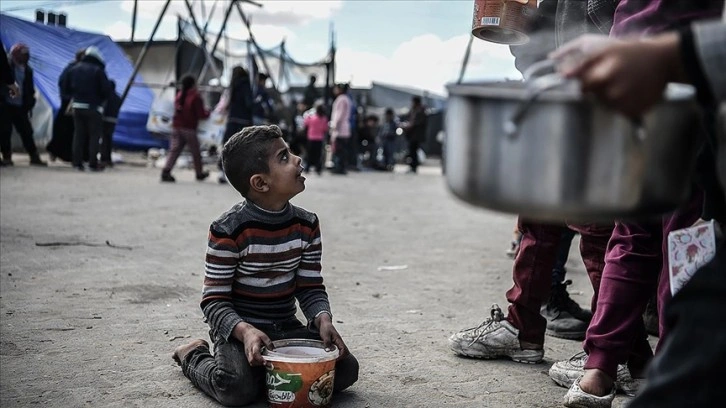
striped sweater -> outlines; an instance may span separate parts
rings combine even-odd
[[[201,306],[209,326],[225,339],[229,339],[235,326],[242,321],[252,324],[277,322],[294,318],[296,311],[296,298],[309,323],[322,312],[331,312],[321,273],[321,262],[322,248],[319,221],[315,214],[290,204],[279,212],[266,211],[249,202],[240,202],[210,225],[205,267],[205,274]]]

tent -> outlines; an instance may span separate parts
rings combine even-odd
[[[93,45],[99,48],[106,62],[106,72],[109,78],[116,82],[116,90],[120,95],[133,72],[133,65],[127,58],[123,50],[106,35],[85,32],[57,26],[50,26],[0,14],[0,41],[7,51],[14,44],[20,42],[25,43],[30,49],[30,64],[33,69],[38,102],[33,115],[33,123],[36,140],[47,142],[52,135],[52,120],[60,106],[60,101],[57,80],[65,66],[72,60],[77,50]],[[129,149],[146,149],[152,147],[161,147],[163,142],[152,137],[146,129],[148,113],[154,98],[153,92],[147,86],[133,86],[122,106],[114,136],[114,147]],[[143,84],[143,79],[137,75],[134,82]]]

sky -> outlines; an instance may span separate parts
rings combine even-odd
[[[302,62],[315,62],[325,57],[329,47],[329,33],[332,25],[336,34],[336,81],[350,82],[355,86],[368,86],[373,81],[413,87],[444,95],[446,84],[458,78],[470,33],[474,0],[425,1],[421,0],[337,0],[303,1],[263,0],[261,8],[242,2],[242,7],[250,17],[255,38],[262,48],[273,47],[285,39],[287,52],[296,60]],[[36,8],[68,14],[68,27],[85,31],[104,33],[116,40],[130,40],[133,0],[58,0],[54,1],[1,0],[0,12],[33,21]],[[489,43],[475,38],[465,77],[466,81],[483,80],[516,79],[520,77],[507,46]],[[148,38],[165,2],[161,0],[140,0],[135,37],[136,41]],[[183,0],[172,0],[154,39],[176,39],[176,16],[189,17]],[[203,20],[202,15],[209,15],[214,3],[218,2],[208,27],[215,32],[221,25],[225,4],[230,0],[191,0],[197,20]],[[228,35],[234,38],[247,38],[246,30],[237,14],[233,12],[228,23]]]

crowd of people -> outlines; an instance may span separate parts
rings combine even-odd
[[[113,136],[122,101],[116,90],[116,83],[107,77],[103,57],[97,47],[91,46],[77,52],[74,60],[67,65],[58,78],[58,86],[61,105],[54,119],[52,139],[46,147],[52,161],[59,159],[70,162],[79,171],[86,171],[86,163],[91,171],[101,171],[106,167],[113,166],[111,157]],[[3,88],[0,98],[0,113],[1,117],[0,144],[2,148],[2,166],[13,166],[11,138],[13,127],[17,131],[29,156],[31,165],[47,166],[46,162],[41,160],[34,138],[34,130],[30,121],[36,101],[29,47],[21,42],[11,46],[9,59],[3,57],[2,75],[5,80],[14,85]]]
[[[372,114],[358,120],[362,110],[350,96],[348,84],[337,84],[332,88],[333,105],[326,105],[316,84],[317,76],[311,75],[300,102],[293,101],[295,108],[289,126],[284,127],[284,136],[295,152],[303,156],[306,169],[315,169],[318,175],[327,169],[333,174],[346,174],[349,170],[359,171],[365,168],[392,171],[396,161],[404,160],[410,167],[410,172],[415,173],[419,165],[420,146],[425,138],[427,116],[420,97],[413,97],[409,115],[401,120],[390,107],[381,118]],[[97,47],[91,46],[77,51],[74,59],[63,70],[58,79],[60,106],[53,120],[52,137],[46,148],[51,161],[60,160],[71,163],[79,171],[89,170],[97,172],[113,166],[112,153],[114,133],[122,101],[116,90],[116,83],[107,77],[103,55]],[[9,64],[2,72],[14,86],[3,88],[0,98],[2,125],[0,140],[3,166],[13,165],[11,139],[13,127],[17,130],[33,165],[48,166],[41,158],[33,137],[32,112],[36,101],[29,47],[19,42],[11,48],[9,58],[1,58]],[[209,172],[204,170],[197,129],[201,120],[208,118],[210,114],[205,97],[198,91],[195,77],[185,74],[177,86],[168,153],[161,175],[161,182],[175,182],[171,172],[185,147],[189,149],[197,180],[202,181],[209,177]],[[225,105],[227,120],[221,147],[234,134],[249,126],[283,122],[285,114],[268,92],[267,83],[269,75],[258,72],[252,85],[249,73],[242,65],[232,69]],[[218,167],[220,183],[227,183],[220,159]],[[328,168],[328,150],[332,151],[332,165]],[[407,148],[400,145],[402,136],[406,140]],[[403,158],[402,151],[409,153]]]

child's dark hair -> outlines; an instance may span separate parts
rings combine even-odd
[[[196,81],[194,77],[190,75],[185,75],[181,81],[182,86],[181,95],[176,106],[176,110],[180,113],[183,109],[183,108],[188,90],[192,88],[195,85]]]
[[[222,161],[224,172],[230,184],[246,198],[250,189],[250,179],[254,174],[269,173],[268,159],[272,153],[271,146],[276,139],[283,137],[281,129],[277,125],[249,126],[232,136],[225,144],[222,151]]]
[[[316,115],[320,117],[325,117],[325,107],[322,105],[318,105],[316,108]]]

